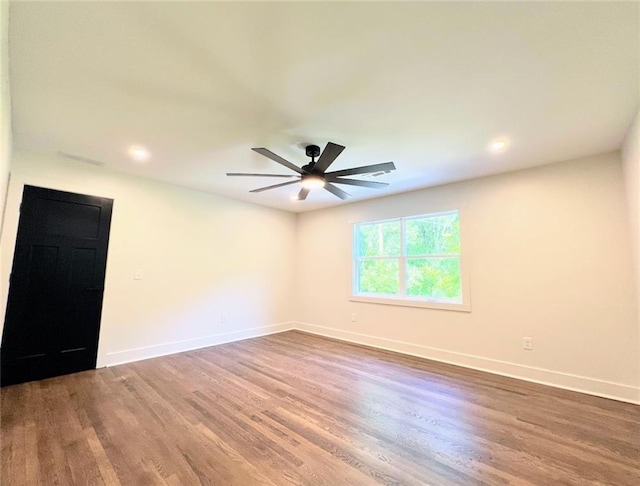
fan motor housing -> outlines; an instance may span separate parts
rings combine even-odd
[[[302,170],[307,173],[311,173],[315,166],[315,158],[319,156],[321,152],[320,146],[315,145],[306,145],[305,152],[307,156],[312,158],[311,162],[301,167]]]

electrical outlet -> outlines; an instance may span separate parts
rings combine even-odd
[[[134,280],[142,280],[143,278],[143,270],[141,269],[136,269],[134,273]]]
[[[523,337],[523,349],[526,350],[533,350],[533,339],[530,337]]]
[[[222,314],[221,317],[221,323],[227,323],[228,321],[228,315],[226,314]]]
[[[353,313],[352,313],[351,317],[351,321],[353,322],[357,322],[357,316],[355,312]]]

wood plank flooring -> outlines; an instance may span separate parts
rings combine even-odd
[[[2,446],[0,482],[4,485],[254,485],[502,485],[581,485],[585,484],[640,485],[640,407],[340,342],[295,331],[135,363],[4,388],[1,392]]]

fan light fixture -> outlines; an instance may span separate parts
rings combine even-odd
[[[325,186],[325,179],[320,176],[312,174],[302,177],[301,184],[303,188],[308,189],[320,188]]]

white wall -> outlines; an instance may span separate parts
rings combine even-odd
[[[0,245],[2,243],[5,211],[6,192],[9,176],[12,148],[11,100],[10,98],[9,63],[9,24],[8,20],[9,12],[9,1],[1,1],[0,4]],[[0,296],[4,296],[7,290],[7,286],[6,282],[3,278],[0,282]],[[0,269],[4,263],[0,261]],[[3,312],[0,316],[4,316]]]
[[[632,271],[629,263],[630,247],[619,152],[536,168],[302,214],[298,217],[298,255],[297,276],[300,327],[310,331],[533,380],[630,400],[640,400],[638,367],[639,345],[637,319],[635,314]],[[353,222],[432,212],[461,208],[462,242],[471,278],[471,313],[349,302],[351,279],[352,227]],[[534,337],[534,351],[522,350],[522,337]],[[357,322],[351,322],[351,313],[357,313]]]
[[[2,249],[2,282],[8,280],[24,183],[115,198],[99,352],[99,365],[112,364],[287,329],[294,318],[301,329],[504,374],[633,401],[640,400],[639,374],[640,340],[630,259],[631,250],[620,153],[614,153],[295,215],[130,176],[76,162],[17,150],[14,156]],[[463,242],[471,279],[471,313],[350,302],[352,223],[359,221],[444,210],[461,208]],[[534,351],[522,351],[522,336],[534,337]],[[143,268],[144,280],[133,280],[134,269]],[[229,315],[228,323],[221,323],[222,313]],[[351,312],[357,313],[357,322],[351,322]]]
[[[633,260],[633,266],[635,270],[636,294],[636,301],[638,316],[638,326],[640,329],[640,110],[639,110],[625,140],[622,151],[623,166],[628,208],[629,221]],[[640,356],[638,356],[638,366],[640,369]]]
[[[2,282],[7,282],[12,259],[23,187],[27,184],[106,197],[114,199],[98,359],[98,366],[148,357],[286,329],[292,318],[293,259],[296,217],[292,214],[122,174],[72,161],[15,150],[13,160],[5,226],[6,235],[2,247]],[[138,268],[144,269],[144,280],[133,280],[134,272]],[[223,313],[229,317],[226,323],[221,322]],[[0,310],[4,313],[4,301]]]
[[[11,104],[9,70],[9,1],[2,1],[0,4],[0,238],[5,206],[5,197],[9,175],[12,143]]]

